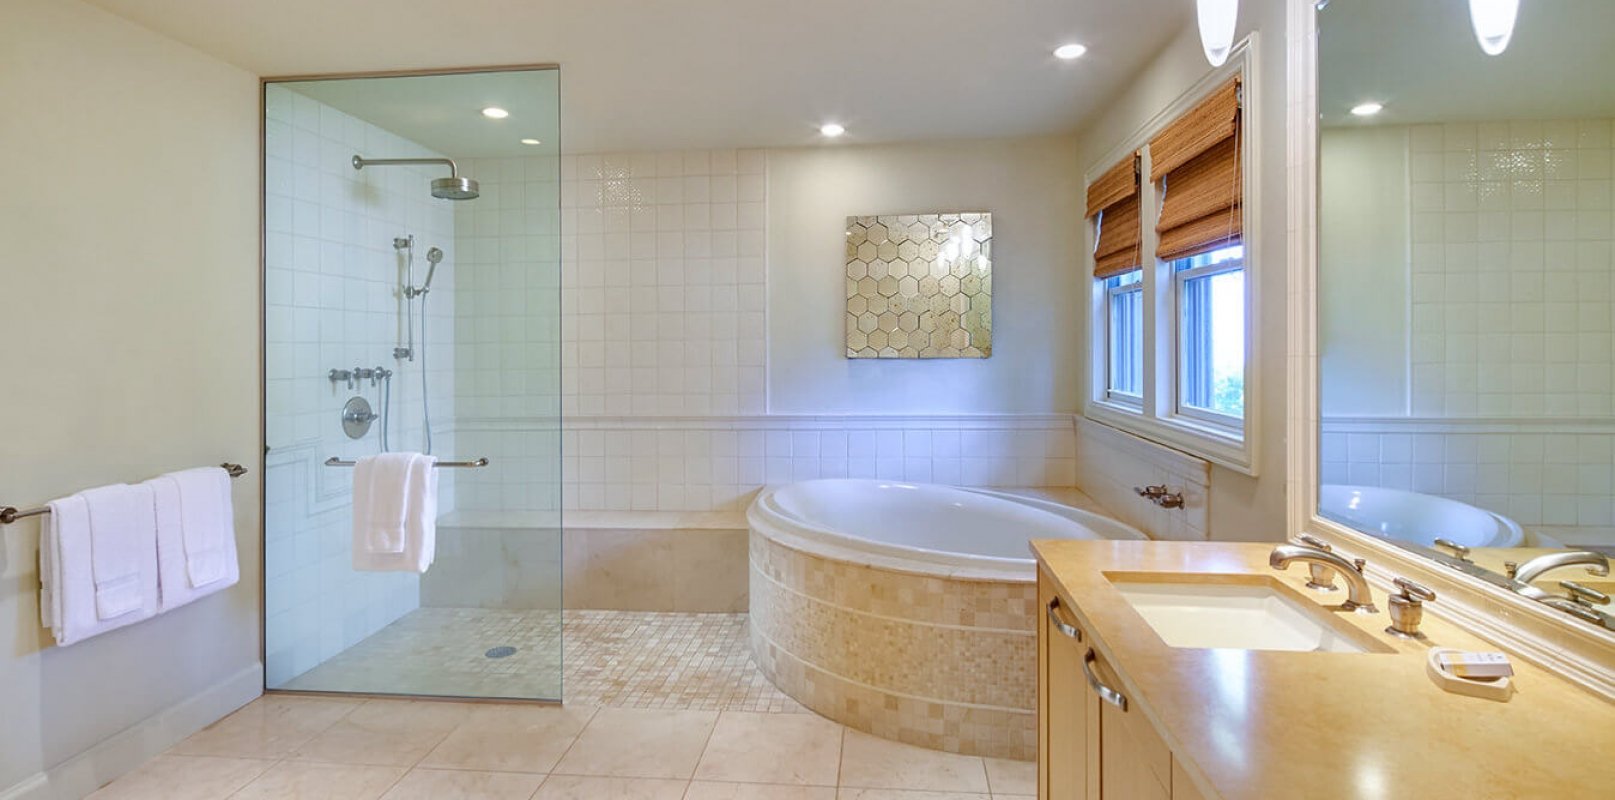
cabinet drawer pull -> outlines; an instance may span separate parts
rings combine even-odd
[[[1055,597],[1048,602],[1047,609],[1047,616],[1052,627],[1060,633],[1081,643],[1083,637],[1080,629],[1061,620],[1057,612],[1060,605],[1059,597]]]
[[[1125,695],[1103,683],[1096,675],[1093,666],[1097,656],[1091,648],[1086,651],[1083,662],[1083,669],[1086,679],[1090,686],[1101,699],[1113,705],[1123,711],[1127,711],[1127,700]]]

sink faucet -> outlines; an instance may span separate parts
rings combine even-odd
[[[1274,548],[1269,559],[1270,566],[1279,570],[1287,568],[1294,560],[1331,567],[1346,580],[1349,597],[1337,607],[1341,610],[1362,613],[1377,613],[1378,609],[1374,606],[1370,587],[1362,571],[1364,560],[1349,561],[1337,554],[1314,547],[1284,543]]]
[[[1547,554],[1533,558],[1522,564],[1515,565],[1511,561],[1505,564],[1509,576],[1520,583],[1529,584],[1548,571],[1570,566],[1585,565],[1588,573],[1595,576],[1606,576],[1610,573],[1608,560],[1603,554],[1587,551],[1566,551]]]

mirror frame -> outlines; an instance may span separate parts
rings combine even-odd
[[[1434,588],[1441,598],[1429,605],[1430,611],[1606,697],[1615,700],[1615,632],[1602,630],[1536,602],[1444,569],[1396,546],[1318,515],[1317,506],[1320,444],[1319,361],[1317,318],[1319,181],[1318,66],[1318,12],[1316,0],[1289,0],[1286,12],[1286,153],[1289,202],[1287,327],[1286,530],[1316,535],[1345,551],[1368,559],[1367,575],[1384,590],[1396,575],[1411,578]]]

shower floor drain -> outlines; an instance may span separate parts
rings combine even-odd
[[[485,652],[486,657],[492,659],[500,659],[508,657],[516,653],[517,649],[511,646],[498,646],[490,649]]]

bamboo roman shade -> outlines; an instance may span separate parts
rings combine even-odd
[[[1141,218],[1138,185],[1138,161],[1136,152],[1109,169],[1089,186],[1087,201],[1087,215],[1096,219],[1095,268],[1093,277],[1103,279],[1141,268]]]
[[[1242,231],[1242,201],[1240,84],[1237,78],[1214,91],[1212,95],[1171,124],[1150,141],[1151,179],[1161,187],[1160,214],[1156,224],[1158,239],[1156,257],[1163,261],[1173,261],[1240,243]]]

